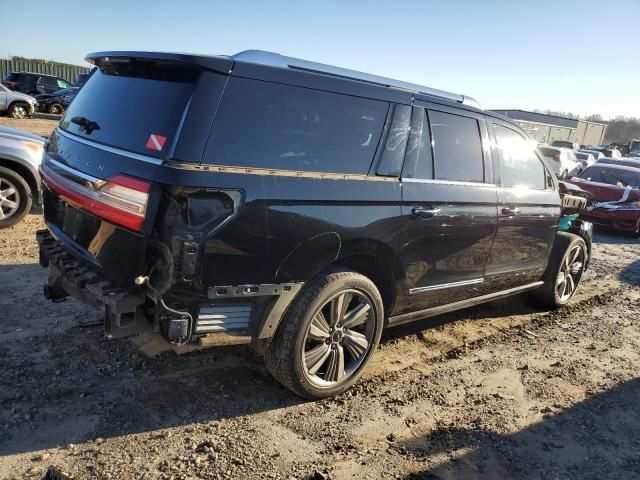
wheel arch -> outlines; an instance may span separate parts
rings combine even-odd
[[[13,158],[0,157],[0,166],[11,169],[24,178],[30,188],[32,197],[35,203],[40,204],[42,203],[42,195],[40,179],[38,174],[34,172],[32,167],[24,162]]]

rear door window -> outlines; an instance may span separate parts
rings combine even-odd
[[[131,60],[130,62],[107,64],[95,72],[79,92],[67,110],[60,124],[61,128],[74,134],[108,145],[140,153],[158,157],[166,156],[194,89],[199,75],[198,69],[188,66]],[[88,125],[97,128],[86,128],[87,122],[92,122]]]
[[[389,105],[384,102],[304,88],[241,78],[232,78],[225,90],[204,155],[204,162],[211,164],[318,172],[361,174],[368,173],[381,135]]]
[[[546,171],[541,161],[534,152],[534,146],[517,132],[504,126],[493,124],[496,143],[499,150],[498,165],[501,186],[523,186],[536,189],[544,189],[546,184]]]
[[[434,174],[436,179],[469,182],[484,182],[484,175],[483,154],[479,124],[477,120],[473,118],[433,110],[429,110],[428,114],[431,126],[432,138],[434,153]]]

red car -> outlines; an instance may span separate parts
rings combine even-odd
[[[640,168],[611,164],[602,164],[598,163],[586,169],[577,177],[572,177],[570,181],[591,194],[591,198],[587,207],[580,212],[580,217],[599,225],[624,233],[635,235],[640,234]]]

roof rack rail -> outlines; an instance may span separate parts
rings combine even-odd
[[[343,68],[285,56],[271,52],[259,50],[246,50],[229,57],[233,60],[282,68],[287,68],[336,77],[392,88],[418,93],[434,97],[442,98],[481,109],[480,104],[471,97],[410,83],[384,77]]]

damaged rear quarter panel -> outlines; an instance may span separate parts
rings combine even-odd
[[[400,183],[395,181],[378,181],[300,177],[183,170],[169,167],[162,167],[156,181],[174,186],[185,185],[212,190],[218,189],[243,191],[244,204],[236,216],[218,232],[199,245],[198,272],[203,286],[307,281],[324,268],[343,256],[354,253],[352,245],[373,244],[372,251],[384,250],[393,255],[398,251],[400,212]]]

